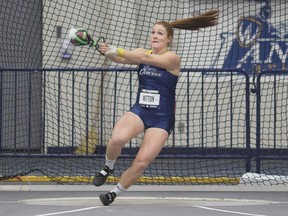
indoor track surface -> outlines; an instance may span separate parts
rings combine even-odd
[[[246,216],[283,216],[288,215],[288,194],[287,190],[263,190],[260,188],[252,191],[239,189],[227,190],[221,190],[214,188],[202,190],[191,190],[191,186],[182,187],[181,190],[171,186],[171,190],[160,190],[161,186],[156,187],[151,189],[143,188],[143,190],[130,190],[122,194],[109,206],[103,206],[98,197],[102,193],[114,187],[110,185],[101,186],[101,190],[93,186],[79,186],[76,191],[74,186],[54,186],[52,190],[49,185],[23,187],[18,185],[0,185],[0,216],[50,216],[54,215],[85,216],[114,216],[177,216],[193,215],[198,216],[235,216],[239,215]]]

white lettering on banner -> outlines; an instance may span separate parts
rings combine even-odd
[[[238,27],[232,31],[224,32],[221,33],[221,45],[218,54],[224,55],[224,58],[216,57],[213,66],[222,64],[222,68],[241,68],[251,75],[254,72],[260,72],[266,69],[282,69],[284,70],[288,68],[288,36],[287,29],[288,25],[286,20],[282,19],[279,23],[275,23],[275,16],[271,13],[273,9],[268,1],[264,1],[266,5],[262,5],[260,9],[255,8],[255,14],[242,17],[238,20]]]

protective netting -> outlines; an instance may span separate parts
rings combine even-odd
[[[261,69],[266,68],[283,68],[287,64],[285,39],[287,39],[287,33],[286,14],[287,4],[284,0],[270,1],[251,0],[217,1],[189,1],[185,0],[175,1],[92,1],[37,1],[30,0],[26,1],[2,1],[1,6],[1,12],[0,19],[2,24],[1,63],[1,68],[32,68],[51,68],[59,68],[100,67],[111,64],[94,49],[86,47],[74,47],[69,44],[68,35],[69,29],[76,26],[86,28],[96,41],[104,36],[106,41],[114,45],[130,49],[141,47],[149,48],[149,33],[153,23],[160,20],[171,21],[178,19],[187,18],[212,9],[218,9],[220,13],[218,25],[197,31],[175,30],[175,36],[171,49],[181,55],[182,67],[191,68],[199,67],[204,68],[218,67],[235,68],[244,68],[250,72],[255,64]],[[265,41],[269,41],[269,49],[264,47]],[[254,59],[249,58],[254,51]],[[265,51],[265,55],[260,53]]]
[[[257,94],[262,96],[261,102],[257,103],[256,94],[250,94],[249,76],[266,69],[284,69],[288,66],[287,41],[287,12],[288,4],[284,0],[268,1],[237,0],[229,1],[196,0],[160,1],[131,0],[117,1],[47,0],[39,1],[31,0],[13,1],[1,1],[0,16],[1,32],[0,59],[1,73],[1,109],[0,178],[4,179],[39,171],[57,182],[90,183],[92,175],[103,166],[105,148],[115,123],[134,102],[137,89],[137,75],[134,67],[130,68],[107,61],[96,49],[85,46],[74,46],[69,43],[68,35],[69,29],[76,26],[86,28],[95,40],[103,41],[102,36],[109,43],[127,49],[142,47],[149,48],[149,36],[153,23],[160,20],[172,21],[193,16],[211,9],[219,9],[219,22],[217,26],[195,31],[176,30],[171,49],[180,55],[182,70],[177,88],[177,100],[175,129],[158,158],[145,172],[139,181],[144,183],[237,184],[242,175],[247,172],[286,176],[288,171],[286,154],[287,144],[286,117],[285,76],[280,76],[277,81],[278,85],[273,85],[275,79],[259,81],[270,87]],[[138,150],[143,134],[134,139],[123,149],[122,156],[117,163],[114,175],[117,179],[130,164]],[[261,135],[257,134],[258,127],[262,128]],[[272,86],[279,88],[274,93]],[[244,73],[234,68],[244,69]]]
[[[35,125],[36,111],[22,110],[22,114],[30,117],[28,134],[18,135],[21,129],[18,125],[12,125],[12,134],[5,132],[4,137],[10,141],[10,145],[3,145],[1,149],[2,155],[2,169],[3,177],[12,177],[16,175],[23,175],[33,171],[40,171],[56,181],[73,183],[86,182],[91,182],[91,176],[103,166],[105,149],[115,123],[132,104],[136,100],[137,80],[137,74],[135,70],[114,70],[94,69],[79,71],[55,70],[44,70],[42,90],[44,94],[42,106],[42,124]],[[182,71],[177,92],[176,121],[175,131],[171,135],[159,156],[144,173],[139,182],[154,183],[237,183],[237,179],[246,171],[246,121],[245,117],[246,105],[245,76],[233,71],[229,72],[230,76],[219,77],[220,80],[204,75],[201,71]],[[131,163],[140,146],[143,135],[142,133],[123,148],[121,157],[117,162],[114,177],[118,178],[121,174]],[[27,140],[32,134],[39,134],[42,136]],[[27,71],[18,72],[22,74]]]

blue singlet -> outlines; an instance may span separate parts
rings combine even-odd
[[[136,102],[130,110],[132,112],[139,116],[142,120],[146,129],[153,127],[165,129],[169,135],[174,128],[175,120],[175,94],[178,77],[172,74],[166,70],[158,67],[145,64],[140,64],[138,69],[138,73],[139,85]]]

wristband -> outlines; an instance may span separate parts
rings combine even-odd
[[[118,52],[117,56],[122,57],[124,56],[125,50],[122,48],[117,48],[117,52]]]

